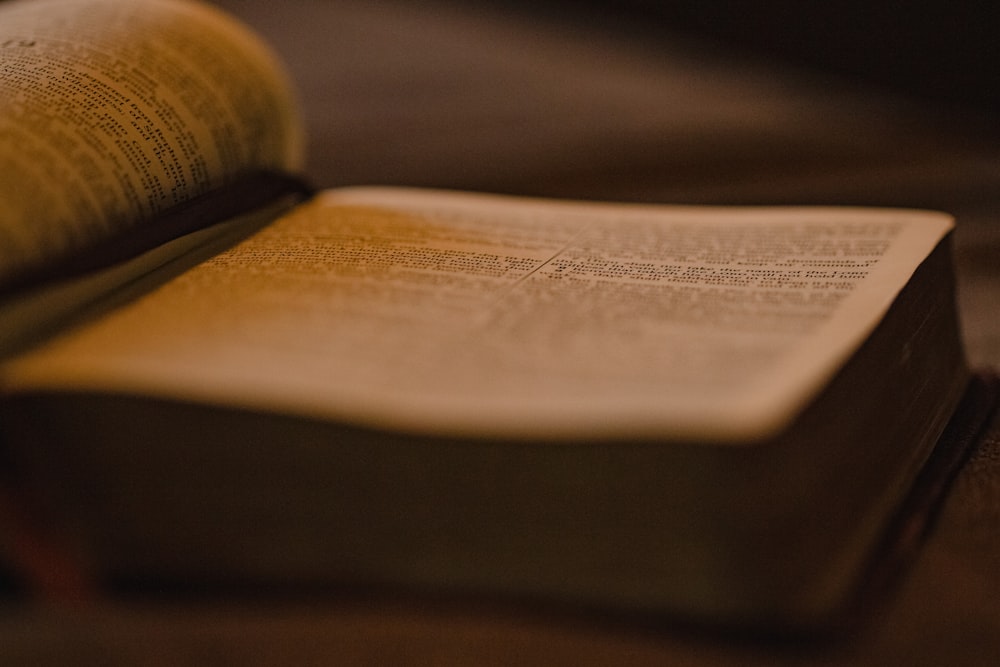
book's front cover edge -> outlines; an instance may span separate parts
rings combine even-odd
[[[889,605],[926,541],[930,538],[953,483],[982,440],[997,414],[1000,406],[1000,373],[992,369],[982,369],[973,373],[958,406],[903,502],[890,521],[870,559],[857,588],[839,613],[822,624],[823,631],[833,636],[841,636],[861,629],[882,609]]]

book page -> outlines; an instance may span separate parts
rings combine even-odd
[[[392,189],[360,189],[326,193],[240,244],[193,269],[142,300],[6,369],[8,388],[33,386],[131,391],[302,414],[377,427],[444,434],[542,438],[645,437],[734,441],[763,437],[786,424],[865,339],[915,269],[951,227],[944,214],[856,209],[734,209],[564,203]]]
[[[296,170],[301,162],[302,144],[297,114],[288,85],[268,51],[248,32],[209,6],[182,0],[42,0],[0,4],[0,287],[20,273],[79,250],[255,169]]]

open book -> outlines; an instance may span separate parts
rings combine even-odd
[[[6,2],[0,9],[0,431],[12,471],[87,566],[106,581],[391,587],[452,594],[490,594],[731,621],[798,623],[825,617],[849,601],[959,403],[968,381],[956,318],[947,215],[929,212],[851,208],[708,208],[531,200],[493,195],[371,187],[310,193],[292,176],[301,168],[302,136],[291,91],[275,61],[253,35],[210,7],[179,0]]]

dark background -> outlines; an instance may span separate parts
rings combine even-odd
[[[760,53],[859,77],[931,99],[945,99],[996,109],[1000,103],[1000,76],[998,72],[1000,9],[995,3],[887,0],[880,2],[857,0],[775,0],[770,2],[758,0],[632,0],[622,3],[588,3],[592,11],[603,5],[606,12],[615,7],[646,23],[682,28]],[[556,2],[559,11],[571,12],[572,3]]]

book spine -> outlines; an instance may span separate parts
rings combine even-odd
[[[213,190],[167,210],[153,219],[134,226],[122,233],[43,269],[23,275],[0,289],[0,300],[31,289],[73,278],[117,264],[172,240],[288,198],[297,202],[310,197],[314,191],[305,180],[295,175],[272,171],[261,171],[248,174],[223,187]]]

